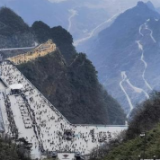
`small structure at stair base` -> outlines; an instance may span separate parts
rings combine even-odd
[[[11,94],[18,94],[22,91],[20,90],[23,89],[23,85],[21,84],[12,84],[14,85],[10,85],[9,87],[11,91]]]

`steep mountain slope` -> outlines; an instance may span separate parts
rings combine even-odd
[[[73,39],[69,32],[68,32],[60,26],[55,27],[51,28],[47,25],[41,21],[37,21],[35,22],[34,22],[31,28],[32,28],[32,30],[35,34],[35,36],[37,40],[39,43],[43,43],[47,41],[48,39],[52,39],[60,50],[67,62],[70,63],[70,61],[76,53],[75,49],[72,44],[73,43]]]
[[[148,1],[146,4],[148,7],[149,8],[154,11],[157,11],[153,4],[152,5],[151,1]]]
[[[67,65],[63,57],[59,51],[53,53],[29,63],[23,64],[18,67],[35,86],[52,102],[57,109],[73,123],[86,123],[109,124],[124,124],[125,118],[124,114],[121,108],[117,102],[104,91],[98,82],[96,75],[96,72],[93,66],[89,60],[87,60],[85,55],[81,53],[82,54],[77,54],[75,58],[70,65]]]
[[[34,37],[30,30],[29,26],[23,21],[21,17],[20,17],[11,10],[9,8],[3,7],[0,10],[0,48],[11,47],[22,47],[29,46],[29,47],[34,45]]]
[[[160,47],[159,48],[160,34],[159,28],[160,24],[159,19],[160,15],[152,9],[148,8],[147,4],[140,2],[133,8],[128,10],[119,16],[112,25],[108,28],[102,31],[93,43],[89,51],[88,51],[90,59],[92,60],[97,69],[99,73],[99,78],[101,83],[103,83],[108,90],[108,92],[118,100],[124,108],[125,112],[129,115],[129,114],[137,103],[142,102],[143,99],[149,99],[149,93],[154,89],[159,89],[159,63],[158,63]]]
[[[51,38],[50,33],[50,27],[46,24],[41,21],[37,21],[33,23],[32,28],[33,32],[35,33],[37,40],[39,43],[43,43],[47,41],[49,37],[50,38]]]

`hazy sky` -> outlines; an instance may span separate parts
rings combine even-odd
[[[139,0],[97,0],[98,3],[101,4],[101,7],[104,7],[104,5],[110,5],[108,6],[113,5],[117,4],[116,3],[120,4],[125,5],[127,4],[128,6],[128,4],[133,5],[134,5],[139,1],[141,1]],[[160,0],[150,0],[156,7],[160,7]],[[47,0],[54,3],[58,3],[68,1],[74,1],[72,0]],[[90,2],[92,1],[88,0],[85,0],[87,2],[85,3]],[[73,0],[75,1],[79,1],[79,2],[84,0]],[[140,0],[142,1],[147,2],[148,0]],[[94,5],[93,2],[92,5]]]

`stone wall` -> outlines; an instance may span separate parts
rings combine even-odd
[[[29,61],[35,60],[36,58],[45,56],[46,55],[50,53],[55,51],[56,49],[56,45],[50,40],[45,43],[40,45],[33,50],[23,54],[21,54],[7,59],[9,60],[15,64],[17,65],[28,62]]]

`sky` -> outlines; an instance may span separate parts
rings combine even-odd
[[[123,10],[125,10],[132,7],[136,5],[138,1],[148,2],[149,0],[52,0],[47,0],[53,3],[60,3],[58,4],[64,3],[62,4],[67,4],[71,5],[71,2],[76,5],[76,4],[80,6],[81,5],[85,6],[86,7],[94,9],[98,9],[103,8],[101,9],[106,9],[111,15],[117,12],[117,13]],[[158,8],[160,7],[160,0],[150,0],[151,1],[157,9]]]
[[[97,0],[102,4],[103,4],[102,8],[103,6],[104,8],[104,4],[109,4],[107,5],[118,3],[118,4],[121,3],[123,4],[124,3],[136,4],[139,0]],[[59,3],[67,1],[73,1],[71,0],[47,0],[54,3]],[[154,5],[160,7],[160,0],[150,0],[153,4],[154,2]],[[149,0],[140,0],[146,2]],[[86,0],[85,0],[86,2],[88,1]],[[79,0],[74,0],[77,1]]]

